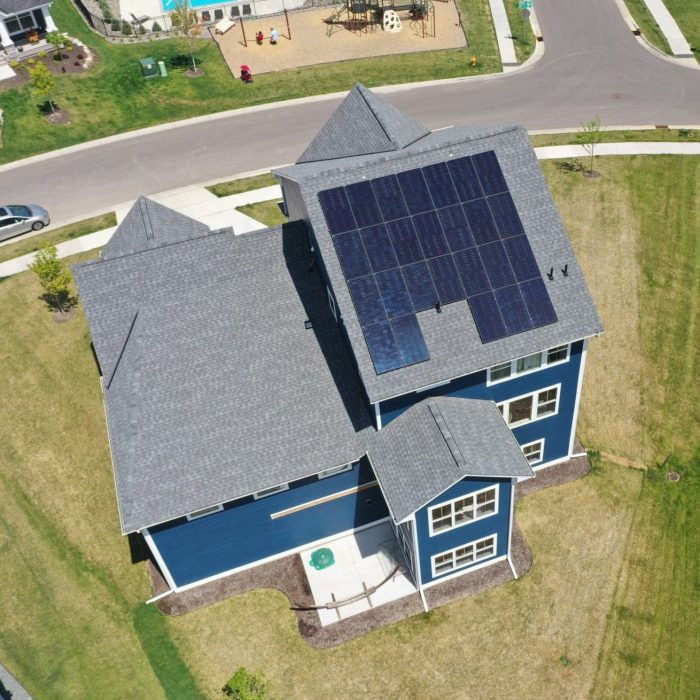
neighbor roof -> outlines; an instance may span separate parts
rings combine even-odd
[[[42,2],[39,0],[0,0],[0,14],[7,15],[13,15],[50,4],[50,1]]]
[[[299,185],[315,240],[331,283],[368,397],[372,403],[484,369],[493,365],[596,334],[603,330],[570,243],[544,179],[526,131],[519,126],[491,128],[452,128],[435,132],[399,150],[354,156],[316,163],[303,162],[275,171],[280,177],[295,180]],[[443,306],[440,315],[431,310],[418,313],[417,318],[430,355],[427,361],[377,375],[318,199],[320,191],[491,150],[495,152],[522,222],[558,318],[558,322],[488,343],[482,343],[466,300]],[[552,268],[555,278],[550,281],[544,276]],[[566,265],[568,275],[564,276],[561,271]]]
[[[369,458],[394,518],[399,523],[464,477],[491,477],[524,478],[532,477],[533,473],[516,440],[504,421],[494,402],[459,398],[437,397],[427,399],[412,407],[380,431],[368,449]]]
[[[322,469],[356,460],[364,453],[363,431],[373,431],[362,390],[347,347],[328,307],[325,291],[317,273],[309,270],[311,256],[304,224],[295,224],[237,237],[230,229],[170,245],[76,266],[75,275],[105,379],[104,392],[123,532],[129,532],[215,504],[232,500],[271,486],[307,476]]]

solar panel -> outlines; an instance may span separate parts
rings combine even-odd
[[[480,339],[485,343],[557,321],[556,314],[495,152],[489,151],[319,192],[319,199],[377,374],[383,373],[429,359],[429,353],[415,314],[467,298]]]

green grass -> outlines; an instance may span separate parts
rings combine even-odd
[[[600,143],[630,142],[700,142],[700,130],[656,129],[638,130],[615,130],[603,128],[600,134]],[[546,134],[534,134],[530,135],[531,144],[535,147],[576,144],[577,132],[568,133]]]
[[[518,7],[518,0],[504,0],[504,4],[508,18],[517,58],[519,63],[525,62],[533,53],[535,48],[536,40],[529,20],[524,20],[521,15],[521,11]]]
[[[694,51],[697,59],[700,48],[700,8],[695,0],[664,0],[664,3],[678,24],[684,36]]]
[[[205,188],[218,197],[224,197],[278,184],[277,179],[270,173],[265,173],[259,175],[222,182]]]
[[[19,241],[7,243],[0,247],[0,262],[2,262],[37,251],[44,245],[53,245],[91,233],[99,231],[117,225],[115,212],[111,212],[83,220]]]
[[[237,208],[238,211],[270,227],[280,225],[287,222],[287,218],[282,213],[278,205],[280,200],[274,199],[266,201],[242,206]]]
[[[591,341],[579,425],[586,445],[655,465],[671,452],[682,481],[670,484],[654,468],[647,473],[603,463],[586,479],[530,496],[520,503],[518,517],[534,553],[533,569],[521,580],[376,631],[332,650],[317,651],[302,641],[287,600],[278,592],[254,591],[177,618],[165,618],[141,603],[151,594],[143,565],[131,566],[127,541],[119,535],[113,482],[98,381],[82,308],[70,322],[56,324],[37,298],[41,290],[30,272],[0,281],[0,392],[4,408],[0,428],[0,554],[2,565],[0,657],[37,698],[214,697],[239,665],[266,673],[276,698],[473,698],[501,697],[700,698],[698,618],[700,613],[697,514],[700,510],[700,414],[696,389],[700,380],[700,159],[692,156],[599,158],[595,166],[602,176],[591,181],[553,161],[542,165],[607,330],[604,336]],[[508,658],[509,673],[502,674],[502,658]]]
[[[633,18],[635,23],[646,39],[664,53],[671,54],[670,46],[651,13],[643,0],[625,0],[628,9]]]
[[[347,90],[359,81],[370,87],[388,84],[500,72],[501,68],[487,0],[458,0],[470,42],[469,49],[447,50],[347,61],[258,76],[253,86],[247,86],[232,76],[214,41],[200,41],[196,56],[206,74],[204,78],[190,79],[180,70],[171,70],[167,79],[143,80],[137,60],[148,54],[171,65],[173,57],[186,53],[185,42],[173,39],[141,44],[111,44],[88,29],[69,0],[54,0],[52,14],[60,30],[81,40],[96,50],[98,57],[96,67],[84,75],[56,77],[55,101],[72,113],[70,125],[54,126],[47,123],[38,110],[40,99],[32,95],[30,85],[25,85],[0,93],[0,105],[4,110],[3,146],[0,150],[0,162],[8,162],[35,154],[134,129],[215,112],[318,94]],[[469,66],[469,58],[474,52],[479,60],[475,67]]]

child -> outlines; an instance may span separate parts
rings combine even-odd
[[[256,35],[256,42],[258,45],[262,45],[264,37],[262,31],[258,31]]]
[[[279,35],[278,31],[274,28],[271,28],[270,39],[270,44],[275,45],[278,43]]]

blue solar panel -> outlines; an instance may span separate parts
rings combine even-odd
[[[500,239],[486,199],[481,199],[470,202],[463,205],[465,215],[468,221],[471,232],[477,245],[480,245]]]
[[[475,244],[467,223],[462,207],[458,205],[439,210],[438,215],[442,228],[452,253],[475,245]]]
[[[490,208],[499,233],[502,239],[524,234],[525,232],[514,203],[509,192],[505,192],[488,198],[488,203]]]
[[[374,272],[377,272],[398,266],[398,262],[384,223],[361,230],[360,232],[367,256]]]
[[[475,167],[484,192],[487,196],[498,193],[507,191],[508,189],[506,182],[494,151],[487,151],[473,156],[473,162]]]
[[[319,201],[330,232],[334,235],[352,230],[357,227],[345,193],[344,188],[340,187],[329,190],[319,192]]]
[[[383,177],[371,181],[371,186],[380,210],[383,216],[384,221],[388,221],[407,216],[408,212],[398,181],[395,175]]]
[[[417,312],[433,308],[438,301],[438,296],[429,273],[428,268],[425,262],[418,262],[402,268],[406,285],[410,294],[414,309]]]
[[[482,264],[477,248],[470,248],[454,254],[454,258],[460,277],[468,298],[473,296],[490,290],[490,285]]]
[[[469,156],[447,162],[447,166],[452,178],[461,201],[465,202],[483,197],[484,194],[477,177],[471,158]]]
[[[348,282],[349,289],[361,326],[365,326],[387,320],[387,316],[383,306],[375,280],[373,276],[363,277]]]
[[[375,277],[384,306],[387,314],[390,319],[413,313],[413,306],[400,269],[396,268],[378,273]]]
[[[516,334],[533,328],[532,323],[518,285],[513,285],[495,291],[495,295],[501,315],[505,323],[509,335]]]
[[[460,199],[456,191],[446,164],[444,163],[438,163],[422,169],[424,177],[431,195],[435,207],[439,208],[450,205],[459,203]]]
[[[404,365],[407,366],[428,360],[430,356],[422,333],[417,318],[412,314],[395,319],[391,322],[391,326],[400,349]]]
[[[526,236],[522,235],[504,240],[504,245],[514,271],[518,282],[522,282],[531,279],[540,277],[540,271],[528,240]]]
[[[427,263],[441,304],[449,304],[464,299],[466,295],[453,259],[452,255],[445,255],[443,256],[429,259]]]
[[[404,198],[410,213],[415,214],[430,210],[434,208],[428,189],[420,169],[405,171],[397,175]]]
[[[382,216],[375,200],[373,191],[369,182],[365,181],[350,185],[345,188],[347,198],[356,221],[359,228],[362,228],[383,222],[382,221]]]
[[[386,227],[395,250],[399,263],[403,265],[422,260],[424,256],[423,252],[412,222],[410,218],[405,218],[387,223]]]
[[[483,343],[491,342],[507,336],[508,332],[501,318],[495,297],[492,291],[469,298],[469,304],[478,332]]]
[[[371,273],[371,268],[365,252],[359,232],[355,231],[351,231],[334,237],[334,243],[341,265],[344,274],[347,280],[367,275]]]
[[[479,247],[479,252],[488,278],[492,289],[496,289],[516,283],[515,277],[503,244],[499,241]]]
[[[396,339],[389,323],[387,322],[364,327],[363,330],[366,342],[377,374],[381,374],[404,366],[404,362]]]
[[[450,251],[436,212],[430,211],[413,217],[413,224],[424,253],[424,258],[429,258],[447,254]]]
[[[533,328],[557,322],[557,316],[549,296],[543,279],[539,278],[522,283],[520,286],[524,300],[533,323]]]

